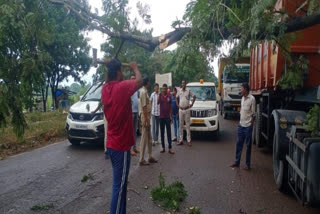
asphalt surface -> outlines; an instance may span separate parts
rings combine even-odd
[[[160,145],[153,146],[155,156],[160,163],[142,167],[138,167],[138,157],[132,157],[129,181],[127,214],[136,213],[154,214],[167,213],[150,200],[151,188],[157,186],[160,172],[165,176],[167,184],[177,180],[183,181],[189,196],[181,205],[180,213],[185,213],[185,208],[193,206],[199,206],[203,214],[224,213],[297,213],[311,214],[320,213],[320,209],[303,207],[293,196],[281,193],[277,190],[273,181],[272,166],[272,155],[270,151],[262,152],[254,146],[252,153],[252,171],[246,171],[242,169],[233,169],[229,167],[234,159],[237,121],[221,120],[220,137],[216,139],[208,135],[193,135],[193,147],[174,145],[175,154],[160,154]],[[102,146],[86,143],[78,147],[71,146],[66,140],[49,146],[15,156],[0,162],[0,214],[54,213],[77,214],[93,214],[108,213],[111,191],[112,179],[111,162],[104,159]],[[31,211],[31,206],[40,205],[52,205],[50,209],[40,212]],[[82,176],[90,174],[88,182],[81,182]]]

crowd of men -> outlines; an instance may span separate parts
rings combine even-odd
[[[191,147],[190,122],[190,111],[196,99],[195,95],[190,90],[186,88],[186,81],[181,81],[181,90],[178,91],[176,87],[173,88],[172,95],[168,90],[168,86],[164,83],[160,94],[158,84],[154,84],[154,91],[149,98],[148,88],[150,87],[150,82],[148,78],[143,79],[136,63],[131,62],[130,67],[135,75],[129,80],[123,80],[123,75],[121,69],[121,62],[115,58],[107,62],[107,73],[106,82],[102,89],[101,99],[105,118],[108,122],[106,146],[106,152],[110,158],[113,170],[113,182],[110,214],[126,214],[127,187],[131,156],[140,153],[140,158],[139,162],[140,166],[146,166],[157,162],[152,153],[152,144],[158,143],[159,129],[160,127],[161,144],[162,146],[161,153],[166,152],[165,139],[165,132],[167,133],[168,153],[174,154],[172,147],[172,140],[177,140],[177,145],[183,145],[183,137],[184,123],[187,134],[187,145]],[[255,112],[255,100],[253,96],[249,94],[249,88],[248,84],[243,84],[241,92],[243,96],[241,101],[240,122],[238,128],[238,139],[236,145],[236,157],[231,167],[239,167],[240,163],[242,149],[245,141],[247,146],[246,161],[246,170],[250,169],[251,159],[251,135]],[[136,147],[136,133],[139,113],[141,120],[141,129],[140,152]],[[171,122],[174,126],[174,138],[172,139],[171,132]],[[145,158],[146,148],[148,151],[148,162]]]
[[[135,139],[135,143],[131,149],[130,154],[134,156],[140,153],[140,158],[139,162],[140,166],[150,165],[152,163],[157,163],[157,161],[152,155],[152,146],[159,144],[159,130],[160,132],[162,150],[161,148],[160,153],[164,153],[166,150],[165,139],[167,139],[168,154],[175,154],[172,145],[172,141],[178,141],[177,145],[183,145],[183,126],[179,126],[179,124],[186,124],[187,138],[187,145],[191,146],[190,123],[190,109],[195,101],[196,98],[190,90],[186,88],[186,81],[182,80],[181,88],[178,92],[177,87],[173,87],[172,94],[167,84],[163,84],[160,92],[158,83],[155,83],[153,93],[149,96],[148,88],[150,87],[150,82],[148,78],[143,78],[143,88],[136,92],[131,96],[132,114]],[[136,149],[136,145],[138,121],[139,114],[140,115],[141,127],[140,151]],[[145,159],[145,154],[146,148],[148,151],[148,160]],[[171,124],[173,124],[174,130],[173,135],[171,132]],[[131,79],[134,80],[136,76],[132,76]],[[191,104],[190,101],[191,97],[193,98]]]

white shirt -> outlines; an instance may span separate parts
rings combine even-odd
[[[253,97],[250,93],[245,99],[244,95],[241,100],[241,104],[240,119],[240,125],[243,127],[248,127],[252,125],[252,118],[256,117],[255,116],[256,109],[255,108],[255,104],[256,104],[254,96]]]
[[[160,105],[156,102],[158,102],[159,92],[158,94],[154,92],[151,95],[150,99],[152,103],[152,109],[151,114],[155,116],[160,116]]]
[[[190,97],[193,97],[194,95],[190,89],[186,88],[185,90],[182,89],[178,91],[177,96],[180,100],[179,106],[182,108],[186,108],[189,107],[190,103]]]

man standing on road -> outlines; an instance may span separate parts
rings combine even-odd
[[[139,150],[137,150],[136,145],[137,131],[138,121],[139,103],[138,95],[138,91],[137,91],[131,96],[132,110],[133,124],[133,128],[135,139],[135,144],[132,146],[131,151],[131,155],[134,156],[138,153],[139,153]],[[135,76],[131,76],[131,80],[135,80]]]
[[[182,88],[178,93],[176,97],[176,105],[178,106],[179,110],[180,138],[178,145],[183,145],[183,135],[184,123],[185,123],[187,135],[187,145],[191,147],[192,146],[191,142],[190,123],[190,110],[192,107],[196,99],[196,97],[192,92],[191,90],[186,88],[186,82],[184,79],[182,82]],[[192,104],[190,104],[190,100],[191,96],[193,98],[192,100]],[[178,101],[179,98],[179,103]]]
[[[140,163],[139,161],[140,166],[143,166],[148,165],[151,163],[157,163],[157,161],[152,155],[152,141],[150,125],[151,107],[151,105],[148,93],[148,88],[150,84],[148,78],[144,78],[143,81],[143,87],[140,92],[140,105],[142,113],[141,116],[142,130],[142,134],[140,144]],[[144,159],[144,153],[145,155],[146,146],[148,149],[148,153],[149,157],[148,162]]]
[[[157,104],[158,103],[160,106],[160,128],[161,136],[162,150],[159,152],[164,153],[165,151],[165,138],[164,140],[165,129],[166,129],[168,145],[169,147],[169,152],[170,154],[174,154],[174,153],[172,149],[171,128],[172,115],[171,100],[171,96],[168,92],[167,84],[163,84],[162,88],[162,92],[159,96]]]
[[[151,112],[152,116],[152,132],[153,144],[154,146],[157,142],[158,144],[159,128],[159,122],[160,110],[160,106],[158,103],[159,91],[159,87],[158,83],[155,83],[154,90],[154,91],[151,95],[150,100],[151,98],[152,110]]]
[[[241,155],[243,147],[244,141],[246,141],[247,148],[246,153],[246,167],[243,169],[249,170],[251,166],[251,153],[252,137],[251,139],[252,131],[252,127],[254,122],[255,116],[255,98],[250,94],[249,93],[250,89],[248,84],[247,83],[243,83],[241,89],[241,94],[242,94],[240,116],[240,122],[237,129],[238,134],[237,138],[236,149],[236,155],[235,162],[230,166],[233,167],[239,167],[240,165]]]
[[[123,81],[123,75],[121,69],[121,62],[115,58],[110,61],[106,61],[106,66],[108,71],[107,76],[107,83],[103,86],[101,98],[103,103],[103,108],[106,119],[108,121],[107,140],[107,150],[112,163],[113,173],[113,180],[112,195],[110,211],[111,214],[126,214],[127,188],[127,184],[130,165],[130,149],[134,144],[134,139],[132,118],[131,97],[142,85],[142,78],[136,63],[132,62],[130,63],[130,67],[135,74],[137,80],[127,80]]]

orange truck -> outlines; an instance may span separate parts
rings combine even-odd
[[[255,96],[257,105],[256,120],[253,129],[253,141],[259,147],[269,146],[273,148],[273,172],[276,185],[279,190],[291,190],[298,199],[304,204],[320,204],[320,137],[312,137],[305,127],[306,122],[306,114],[313,105],[320,104],[320,24],[293,33],[296,39],[290,43],[289,53],[294,60],[293,63],[299,63],[301,55],[309,61],[307,69],[299,71],[303,73],[303,86],[298,89],[282,89],[279,81],[288,71],[290,64],[284,56],[283,51],[280,47],[272,42],[263,41],[251,50],[250,63],[250,71],[249,84],[251,89],[251,93]],[[278,0],[275,6],[276,10],[284,9],[292,16],[298,16],[303,15],[301,11],[306,11],[308,5],[305,5],[305,10],[296,11],[306,0]]]

